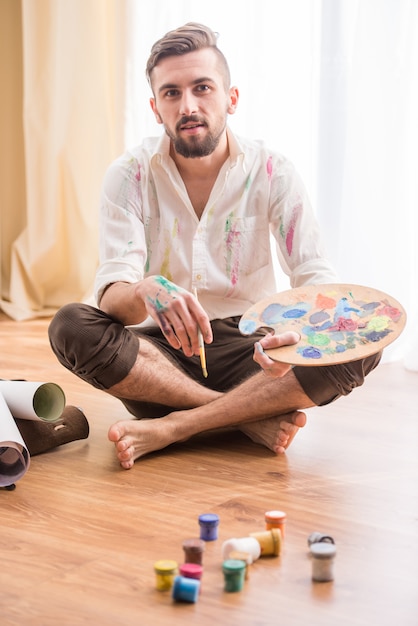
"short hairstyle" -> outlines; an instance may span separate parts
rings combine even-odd
[[[183,26],[168,32],[152,46],[151,51],[146,67],[146,76],[150,84],[152,72],[155,67],[162,59],[173,56],[180,56],[195,51],[207,48],[210,48],[214,50],[219,59],[226,89],[230,87],[230,70],[225,56],[217,46],[218,33],[214,32],[210,28],[198,23],[190,22]]]

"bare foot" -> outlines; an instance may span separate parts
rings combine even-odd
[[[115,444],[116,454],[121,466],[125,469],[129,469],[133,467],[135,460],[142,456],[154,451],[159,450],[175,442],[176,438],[172,436],[171,432],[170,423],[166,418],[156,418],[154,419],[126,420],[118,422],[111,426],[108,432],[108,439]]]
[[[277,454],[283,454],[289,446],[300,428],[304,427],[306,423],[306,416],[304,412],[297,411],[283,415],[240,425],[238,429],[245,434],[256,443],[262,444]]]

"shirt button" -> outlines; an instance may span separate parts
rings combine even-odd
[[[199,280],[203,279],[202,278],[202,277],[199,273],[197,276],[196,274],[196,279]]]

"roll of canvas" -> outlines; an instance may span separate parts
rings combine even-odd
[[[6,487],[12,485],[24,475],[28,469],[30,464],[30,455],[8,406],[1,392],[0,393],[0,487]]]
[[[64,392],[57,384],[49,382],[34,382],[23,380],[0,380],[0,391],[10,411],[14,418],[38,420],[49,422],[53,422],[59,419],[62,414],[65,407],[66,400]]]

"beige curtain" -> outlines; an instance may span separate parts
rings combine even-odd
[[[0,75],[2,95],[0,99],[1,134],[0,151],[1,297],[0,306],[7,315],[18,320],[50,315],[66,302],[90,299],[97,261],[98,204],[101,183],[106,167],[123,149],[125,82],[125,50],[126,0],[0,0]]]

